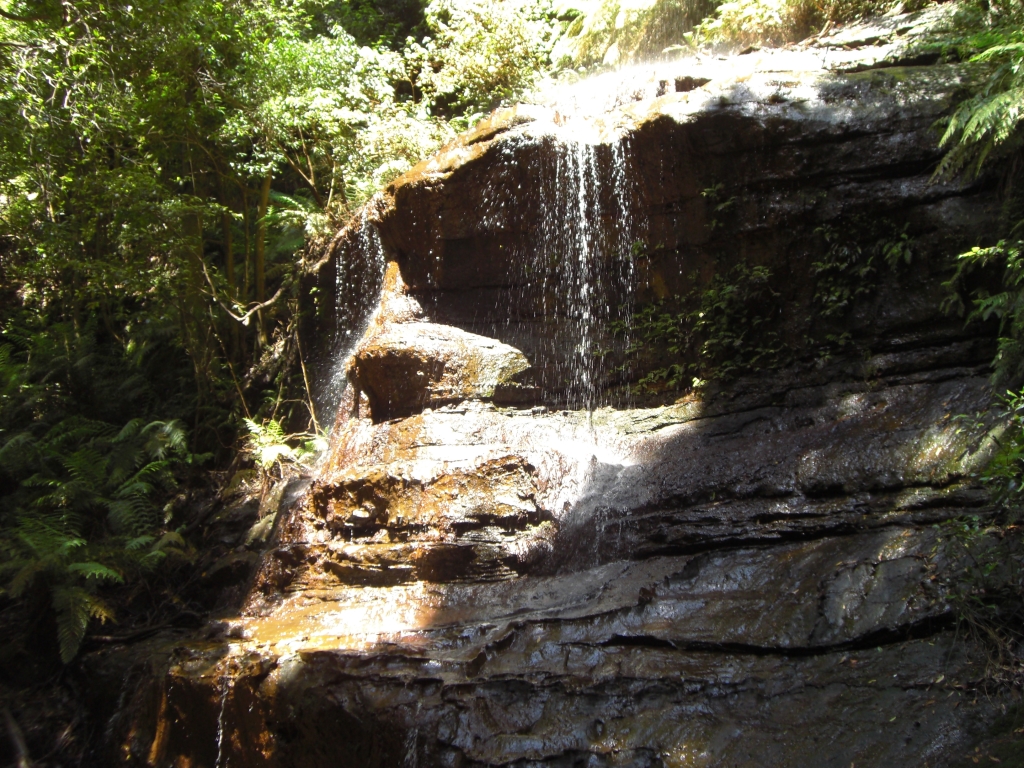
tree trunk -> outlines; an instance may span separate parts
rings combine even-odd
[[[236,294],[235,261],[233,246],[233,236],[231,224],[231,216],[228,210],[228,197],[222,180],[220,194],[220,203],[226,209],[221,213],[222,245],[225,262],[225,276],[227,284],[228,298],[233,301]]]
[[[266,216],[269,203],[269,196],[272,177],[269,172],[263,180],[260,192],[257,214],[257,223],[255,249],[255,263],[256,299],[257,303],[265,302],[265,272]],[[267,342],[263,310],[257,311],[259,342],[261,346]]]
[[[231,223],[231,216],[228,203],[229,197],[223,176],[220,181],[220,202],[224,209],[221,214],[222,242],[224,257],[225,276],[227,284],[227,295],[229,303],[235,303],[237,289],[235,271],[235,256],[233,248],[233,233]],[[240,345],[239,327],[237,323],[231,322],[231,342],[230,356],[235,359]]]

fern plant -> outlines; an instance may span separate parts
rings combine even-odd
[[[286,434],[281,424],[272,418],[261,423],[247,418],[243,420],[249,434],[246,444],[246,450],[253,458],[261,474],[267,476],[275,466],[280,470],[282,462],[301,464],[307,462],[324,451],[328,445],[324,435],[306,433]],[[299,441],[299,446],[290,445],[291,441]]]
[[[976,247],[959,256],[946,305],[973,320],[999,320],[998,352],[994,361],[994,379],[1019,381],[1024,372],[1024,241],[1015,240],[1024,225],[1019,194],[1013,193],[1013,182],[1020,177],[1024,128],[1024,7],[1016,0],[967,4],[960,17],[974,34],[964,42],[973,50],[972,62],[988,69],[987,76],[974,95],[961,103],[950,118],[941,142],[947,153],[936,170],[936,177],[975,177],[996,159],[1002,160],[1003,189],[1006,195],[1003,213],[1009,223],[1009,236],[990,247]],[[1020,523],[1024,506],[1024,392],[1010,390],[994,410],[1004,426],[995,455],[980,474],[1002,513],[1002,519],[949,522],[943,528],[943,542],[953,549],[952,563],[962,563],[947,581],[948,594],[967,630],[993,650],[990,677],[1019,680],[1021,629],[1024,612],[1024,568]],[[1003,268],[1001,291],[967,290],[968,275],[984,267]]]
[[[1024,137],[1020,129],[1024,116],[1024,30],[1015,27],[990,32],[988,47],[972,57],[970,61],[992,68],[980,90],[957,106],[939,143],[947,151],[936,171],[936,176],[949,178],[961,174],[977,176],[993,154],[1006,156],[1020,151]]]
[[[71,526],[59,519],[44,519],[24,518],[16,531],[21,552],[2,566],[2,571],[12,575],[7,591],[11,597],[22,598],[34,584],[41,581],[49,593],[56,620],[60,655],[63,662],[67,663],[76,655],[90,620],[94,618],[102,622],[114,619],[111,607],[96,594],[96,587],[103,582],[123,583],[124,579],[120,572],[103,563],[89,559],[90,554],[86,540],[70,532]]]
[[[57,625],[61,660],[68,663],[76,654],[91,620],[113,620],[114,610],[98,593],[104,584],[124,583],[126,578],[153,568],[172,552],[183,553],[186,545],[179,533],[165,530],[169,511],[158,502],[176,488],[173,466],[195,460],[186,450],[185,432],[180,422],[148,422],[136,418],[119,429],[107,423],[72,416],[57,423],[38,439],[28,431],[19,432],[0,447],[0,467],[7,475],[23,477],[15,495],[14,521],[4,542],[6,555],[0,569],[7,594],[16,599],[23,598],[36,586],[47,592]]]
[[[955,274],[945,285],[950,293],[944,305],[947,310],[954,310],[969,322],[997,318],[1000,325],[997,354],[993,362],[995,381],[1013,380],[1024,375],[1024,257],[1024,241],[1010,242],[1003,240],[992,247],[975,247],[959,256]],[[993,294],[982,288],[973,293],[970,309],[964,300],[965,287],[969,274],[987,266],[1003,266],[1002,290]]]
[[[990,462],[981,473],[981,480],[991,488],[994,501],[1007,513],[1009,523],[1019,523],[1024,515],[1024,391],[1014,391],[1010,390],[1001,399],[1002,408],[999,415],[1004,419],[1008,427],[997,441],[998,449]]]

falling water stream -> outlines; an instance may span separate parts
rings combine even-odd
[[[371,220],[371,215],[380,205],[379,193],[365,204],[360,211],[353,244],[339,237],[332,248],[334,274],[333,327],[320,330],[331,333],[330,352],[331,365],[326,370],[318,386],[317,405],[323,421],[329,425],[333,422],[333,416],[348,384],[346,369],[352,354],[370,319],[379,299],[385,263],[385,252],[376,226]]]
[[[610,373],[602,361],[612,341],[609,329],[615,324],[619,346],[627,345],[635,287],[634,244],[643,238],[643,220],[639,214],[628,139],[619,135],[603,135],[586,122],[561,119],[557,122],[530,125],[526,130],[500,140],[492,151],[499,157],[480,205],[479,228],[483,234],[498,237],[517,226],[523,233],[506,254],[507,283],[512,286],[505,298],[506,305],[493,308],[505,335],[537,345],[545,358],[544,385],[570,410],[592,411],[598,405],[602,379]],[[531,338],[529,323],[537,318],[552,320],[548,338]],[[532,168],[519,168],[523,155],[537,158]],[[525,210],[530,220],[522,221]]]
[[[219,676],[220,698],[220,703],[217,724],[216,741],[217,747],[216,760],[214,768],[222,768],[222,761],[224,754],[225,720],[225,716],[228,699],[231,688],[231,677],[227,675]]]

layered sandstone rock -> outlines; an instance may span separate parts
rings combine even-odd
[[[241,614],[211,627],[205,638],[161,639],[127,679],[121,707],[104,730],[109,763],[161,766],[860,766],[949,764],[986,727],[1001,701],[969,693],[982,668],[956,632],[942,584],[951,562],[934,525],[967,514],[990,515],[989,498],[973,477],[993,445],[954,416],[982,412],[990,401],[991,328],[966,328],[938,308],[954,255],[992,228],[997,211],[990,188],[933,184],[929,174],[939,154],[932,125],[949,107],[961,74],[952,67],[896,66],[901,25],[891,24],[882,48],[831,51],[847,73],[828,69],[828,47],[747,57],[731,71],[717,61],[679,63],[602,94],[614,108],[589,121],[565,122],[558,103],[500,113],[393,185],[372,216],[390,263],[382,296],[349,368],[355,391],[341,408],[330,452],[307,492],[281,517]],[[665,362],[652,353],[627,365],[630,341],[615,329],[628,310],[709,282],[741,263],[771,268],[774,313],[763,326],[791,350],[775,367],[680,397],[632,403],[626,386]],[[815,334],[832,322],[814,308],[822,295],[823,233],[894,215],[912,243],[912,262],[853,292],[840,329],[849,334],[830,346]],[[613,180],[612,188],[580,181],[580,217],[556,216],[566,191],[549,185],[574,178]],[[361,237],[355,230],[338,237],[335,254],[347,264]],[[110,652],[89,659],[96,676],[119,668]],[[502,390],[523,397],[517,408],[503,404]]]

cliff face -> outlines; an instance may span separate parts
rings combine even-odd
[[[992,717],[998,703],[961,692],[981,672],[957,638],[941,586],[949,562],[933,524],[989,510],[987,496],[970,478],[985,457],[979,437],[953,418],[985,410],[992,329],[971,329],[939,310],[954,255],[994,230],[998,209],[991,189],[931,183],[938,152],[933,127],[960,85],[957,70],[899,56],[903,21],[869,34],[789,52],[765,51],[727,61],[690,61],[598,81],[585,105],[574,90],[538,105],[502,111],[395,183],[356,227],[340,234],[319,286],[383,286],[351,363],[329,455],[300,499],[282,513],[242,612],[202,642],[166,641],[107,728],[106,745],[123,764],[165,766],[673,766],[940,765],[950,762]],[[361,314],[343,303],[330,311],[354,327]],[[381,256],[388,263],[381,278],[358,271]],[[713,376],[696,389],[665,386]]]

